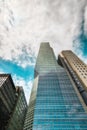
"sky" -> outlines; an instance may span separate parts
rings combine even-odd
[[[71,50],[74,52],[87,64],[87,0],[31,0],[0,0],[0,73],[10,73],[15,84],[16,85],[23,86],[27,100],[28,102],[33,82],[34,68],[39,48],[41,42],[49,42],[54,51],[56,58],[62,50]]]

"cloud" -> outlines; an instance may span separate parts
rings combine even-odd
[[[74,50],[77,55],[86,63],[87,63],[87,59],[86,61],[87,57],[86,59],[87,55],[87,27],[86,29],[87,23],[87,15],[86,17],[87,11],[87,5],[83,10],[82,20],[80,30],[80,34],[75,38],[74,42],[73,46],[74,44]]]
[[[20,77],[25,78],[23,79],[28,80],[30,76],[31,77],[32,77],[33,80],[34,67],[32,66],[28,66],[25,68],[24,68],[20,66],[15,63],[12,62],[8,60],[4,60],[0,58],[0,68],[6,73],[11,73],[12,75],[16,74]]]
[[[33,82],[32,78],[31,78],[26,82],[23,78],[16,75],[13,75],[13,79],[16,86],[22,86],[24,90],[27,102],[29,102],[30,95]]]
[[[29,99],[32,86],[33,81],[34,67],[29,65],[29,67],[27,64],[27,67],[22,67],[18,65],[17,64],[12,62],[8,60],[4,60],[0,58],[0,73],[10,73],[13,79],[15,86],[22,86],[24,89],[25,95],[28,103],[29,101]]]
[[[87,64],[87,55],[84,55],[82,51],[81,52],[81,48],[84,48],[80,46],[78,47],[77,48],[77,52],[75,48],[74,50],[76,54],[76,56],[77,54],[79,58],[86,64]]]
[[[67,49],[71,49],[72,50],[77,54],[84,60],[86,56],[86,52],[87,45],[85,41],[87,41],[87,0],[36,0],[38,1],[32,0],[1,0],[0,3],[0,56],[4,61],[1,69],[4,68],[5,73],[5,69],[11,72],[11,70],[13,75],[16,74],[14,78],[15,82],[20,85],[23,85],[27,96],[29,93],[27,92],[29,92],[32,80],[27,80],[23,78],[26,77],[26,73],[29,68],[27,75],[31,77],[30,73],[32,66],[34,67],[39,48],[41,42],[50,42],[50,44],[53,48],[56,56],[63,50]],[[9,66],[10,64],[10,69],[6,69],[6,67],[4,63]],[[87,60],[85,60],[85,63],[87,63]],[[22,74],[23,75],[19,75],[18,73]]]
[[[84,18],[84,31],[87,38],[87,6],[85,7]]]
[[[0,14],[0,35],[1,39],[0,44],[0,56],[4,58],[4,59],[8,59],[14,61],[14,60],[18,62],[18,64],[20,64],[25,67],[28,64],[35,64],[35,60],[31,60],[25,63],[21,64],[24,59],[20,58],[21,57],[25,54],[26,55],[23,50],[23,47],[25,47],[25,53],[26,51],[29,58],[29,59],[36,58],[38,51],[40,43],[45,41],[49,41],[54,49],[56,56],[57,56],[60,51],[64,49],[69,49],[73,50],[73,40],[79,35],[81,30],[80,31],[81,24],[83,17],[84,14],[85,18],[85,29],[87,25],[87,15],[86,17],[87,11],[87,1],[85,0],[75,0],[71,1],[67,0],[53,0],[55,1],[49,0],[41,0],[43,1],[38,0],[36,1],[32,0],[32,2],[29,0],[23,0],[19,1],[15,0],[16,1],[8,0],[3,0],[5,1],[1,1]],[[85,31],[86,33],[86,28]]]

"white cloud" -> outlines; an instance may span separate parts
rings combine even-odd
[[[34,65],[35,63],[35,59],[38,53],[39,47],[41,42],[47,41],[50,42],[50,43],[53,48],[56,55],[56,56],[64,49],[69,49],[73,50],[73,41],[81,32],[81,24],[84,16],[85,23],[84,26],[85,36],[87,32],[87,0],[36,0],[1,0],[0,3],[0,57],[15,62],[19,65],[23,67],[25,67],[28,65]],[[24,88],[26,95],[27,99],[27,101],[30,94],[30,89],[32,85],[32,80],[29,80],[29,82],[26,82],[23,78],[19,77],[15,76],[17,77],[14,77],[14,82],[16,82],[16,85],[22,85]],[[82,53],[81,51],[80,53],[78,53],[80,57],[84,60],[85,58]],[[75,45],[74,46],[78,45],[79,47],[79,43]],[[85,63],[87,63],[87,60],[85,60]]]
[[[84,26],[85,36],[87,33],[87,0],[36,0],[1,0],[0,3],[0,57],[1,57],[7,60],[10,60],[25,68],[28,65],[33,65],[35,64],[35,60],[39,49],[40,43],[45,41],[50,42],[50,43],[53,48],[56,55],[56,56],[64,49],[69,49],[73,50],[73,41],[81,32],[81,24],[84,16]],[[32,86],[32,79],[29,79],[29,81],[26,81],[22,78],[15,75],[13,78],[16,85],[23,86],[26,96],[28,102]],[[79,56],[86,64],[87,62],[87,61],[83,54],[79,49],[77,53]],[[80,43],[79,44],[78,39],[74,44],[75,47],[78,47]],[[0,71],[3,72],[1,69]]]
[[[84,16],[85,19],[84,20],[85,24],[84,22],[84,30],[86,37],[87,35],[87,7],[86,5]]]
[[[86,64],[87,64],[87,57],[83,55],[83,54],[80,49],[77,53],[78,57]]]
[[[37,0],[38,1],[32,0],[33,1],[27,0],[20,0],[22,1],[14,0],[5,0],[0,2],[1,6],[0,7],[0,40],[1,38],[0,45],[0,56],[4,58],[5,59],[13,60],[13,58],[16,62],[24,67],[28,64],[32,64],[32,61],[26,61],[22,64],[21,60],[20,59],[20,55],[24,54],[23,50],[22,50],[25,45],[27,53],[30,56],[35,58],[38,52],[39,46],[41,42],[45,41],[49,41],[54,49],[56,56],[61,50],[66,49],[73,49],[73,42],[74,38],[78,36],[80,33],[80,29],[83,16],[84,14],[85,18],[85,27],[87,24],[86,11],[87,9],[86,4],[87,6],[87,1],[85,0],[72,0],[74,1],[66,0],[41,0],[43,1]]]
[[[32,87],[33,81],[30,77],[29,80],[29,81],[24,80],[22,77],[17,77],[19,76],[15,75],[13,76],[13,80],[15,84],[15,86],[22,86],[24,90],[27,102],[29,102],[30,95]]]

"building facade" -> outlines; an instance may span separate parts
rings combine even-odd
[[[17,93],[18,95],[16,104],[10,119],[7,126],[6,130],[22,130],[23,128],[25,117],[27,109],[27,103],[25,97],[24,92],[22,87],[16,87]]]
[[[0,130],[4,130],[6,125],[7,125],[8,121],[9,120],[15,105],[16,101],[16,97],[15,92],[16,94],[16,89],[12,80],[11,76],[8,74],[0,74]]]
[[[75,55],[71,50],[65,50],[67,51],[62,51],[61,54],[63,57],[65,61],[66,59],[67,64],[69,64],[69,65],[73,70],[76,74],[84,87],[84,88],[87,92],[87,65],[86,64],[82,62],[82,60]]]
[[[40,47],[40,48],[36,63],[34,76],[35,76],[29,104],[28,110],[26,116],[23,130],[68,130],[86,130],[87,128],[87,119],[86,104],[84,108],[84,106],[81,101],[80,95],[77,91],[68,74],[65,68],[61,67],[57,62],[52,49],[49,44],[50,43],[42,43]]]
[[[23,87],[15,87],[12,79],[10,74],[0,74],[0,130],[22,130],[23,128],[25,116],[27,108],[27,103],[25,97],[24,92],[22,88]]]
[[[67,51],[62,51],[58,57],[58,63],[62,65],[68,72],[70,76],[75,84],[75,85],[79,91],[79,92],[83,99],[86,105],[87,105],[87,65],[80,60],[71,50],[65,50]]]

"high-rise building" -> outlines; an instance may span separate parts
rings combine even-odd
[[[65,50],[67,51],[62,51],[58,57],[58,63],[62,65],[68,72],[73,81],[80,93],[80,94],[82,97],[86,105],[87,105],[87,66],[86,64],[82,62],[82,60],[77,57],[71,50]]]
[[[86,64],[82,62],[82,60],[77,57],[72,51],[68,50],[64,51],[62,51],[61,54],[62,55],[64,60],[66,60],[67,64],[69,64],[69,65],[74,71],[77,75],[78,77],[85,89],[87,92],[87,65]]]
[[[27,103],[25,97],[24,92],[22,87],[16,87],[17,93],[16,94],[18,95],[16,104],[15,105],[13,112],[7,126],[6,130],[22,130],[23,128],[25,117],[27,109]]]
[[[8,74],[0,74],[0,130],[4,130],[6,125],[7,124],[9,119],[10,119],[11,114],[14,108],[15,102],[16,104],[16,94],[15,96],[16,90],[14,84],[10,75]]]
[[[0,74],[0,130],[22,130],[23,128],[24,121],[27,108],[27,105],[24,93],[22,87],[15,87],[12,79],[10,74]]]
[[[40,47],[40,48],[36,63],[34,77],[34,82],[30,98],[30,100],[27,113],[26,116],[23,130],[86,130],[87,128],[87,109],[86,105],[83,100],[79,93],[78,89],[75,86],[71,79],[69,73],[68,75],[68,70],[60,66],[57,62],[52,49],[49,44],[50,43],[42,43]]]

